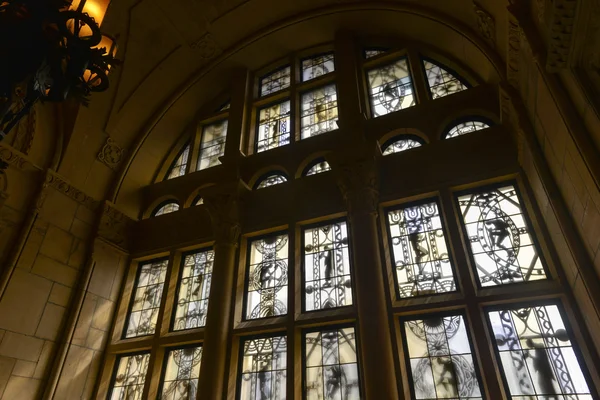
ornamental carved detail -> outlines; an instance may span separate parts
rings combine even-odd
[[[135,223],[136,222],[115,208],[114,204],[107,201],[103,205],[102,212],[98,226],[98,236],[103,239],[125,250],[129,248],[132,229]]]
[[[98,154],[98,160],[105,164],[111,169],[116,170],[118,166],[123,158],[124,151],[112,138],[108,137],[106,142]]]
[[[216,42],[213,37],[211,33],[207,33],[199,39],[191,44],[190,46],[198,52],[200,56],[204,61],[208,61],[221,54],[222,50]]]
[[[241,231],[241,220],[243,201],[240,193],[234,192],[232,193],[211,193],[203,196],[204,204],[207,208],[212,222],[216,244],[224,244],[233,246],[237,246]]]
[[[520,59],[521,43],[523,35],[521,28],[515,16],[509,13],[508,24],[508,43],[507,66],[507,78],[509,83],[514,87],[518,87],[519,81]]]
[[[48,169],[45,182],[49,188],[51,187],[86,207],[87,208],[94,211],[97,210],[100,205],[100,203],[80,190],[71,185],[56,173]]]
[[[34,170],[38,169],[29,159],[26,155],[11,147],[4,145],[0,145],[0,161],[13,166],[21,170]]]
[[[477,19],[477,23],[479,31],[483,38],[494,48],[496,44],[496,30],[495,21],[492,15],[483,8],[477,3],[473,2],[474,9]]]
[[[554,72],[569,67],[569,62],[572,50],[572,40],[578,2],[577,0],[554,0],[552,6],[549,18],[549,31],[546,68],[549,72]]]

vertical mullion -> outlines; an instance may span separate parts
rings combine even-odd
[[[199,159],[200,155],[200,150],[202,134],[203,126],[201,123],[197,123],[196,127],[195,132],[192,136],[191,141],[189,159],[189,167],[188,172],[190,173],[198,170]]]
[[[296,250],[296,237],[293,219],[288,225],[287,231],[288,239],[288,299],[286,320],[287,354],[287,394],[287,398],[291,399],[295,398],[294,394],[296,390],[297,374],[301,369],[297,368],[296,360],[301,359],[301,355],[297,350],[298,337],[296,337],[295,324],[295,318],[296,300],[295,296],[296,290],[296,278],[295,274],[296,268],[295,258]]]
[[[413,87],[417,98],[418,104],[423,104],[432,100],[428,83],[422,65],[422,60],[419,54],[415,49],[409,48],[407,51],[408,66],[411,74]]]

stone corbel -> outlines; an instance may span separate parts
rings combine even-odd
[[[231,246],[237,246],[241,231],[244,204],[244,200],[247,194],[251,190],[240,180],[213,186],[206,189],[202,195],[203,200],[211,218],[216,243]]]
[[[100,215],[97,232],[98,237],[122,250],[127,252],[130,247],[132,231],[135,221],[118,210],[112,202],[105,201],[102,208],[102,214]]]

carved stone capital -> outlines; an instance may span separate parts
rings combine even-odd
[[[208,187],[202,195],[203,200],[211,218],[216,243],[233,246],[237,246],[241,232],[243,206],[245,194],[248,192],[248,188],[241,181]]]
[[[106,241],[124,250],[128,250],[133,226],[136,222],[118,210],[113,203],[105,200],[103,206],[98,225],[97,235]]]

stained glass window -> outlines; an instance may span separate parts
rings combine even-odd
[[[199,252],[185,255],[182,262],[179,286],[178,290],[175,317],[173,324],[173,331],[196,328],[205,326],[208,303],[211,283],[214,254],[214,250],[205,250]]]
[[[482,392],[467,330],[463,316],[459,315],[431,316],[421,319],[415,319],[404,321],[403,326],[407,349],[407,360],[411,374],[413,395],[417,399],[482,399]]]
[[[432,98],[434,99],[456,93],[467,89],[468,87],[456,76],[445,68],[442,67],[428,60],[423,60],[426,75]]]
[[[387,155],[397,153],[414,148],[422,146],[422,142],[414,138],[395,138],[383,147],[383,155]]]
[[[242,352],[240,383],[240,400],[282,400],[286,399],[286,382],[287,374],[286,370],[287,362],[287,340],[285,336],[270,336],[272,337],[253,338],[247,339],[242,342]]]
[[[282,235],[273,235],[260,239],[250,241],[247,273],[246,302],[245,319],[253,319],[269,317],[287,314],[288,280],[288,237],[286,233]]]
[[[331,169],[330,165],[324,160],[319,160],[315,162],[306,170],[304,174],[305,176],[309,176],[317,174],[328,171],[332,170]]]
[[[283,102],[260,109],[259,112],[256,147],[258,152],[261,152],[279,147],[290,143],[290,101],[288,100]]]
[[[449,130],[445,136],[445,139],[449,139],[452,138],[473,132],[484,129],[489,128],[488,124],[482,121],[474,120],[463,122],[456,125]]]
[[[185,175],[187,167],[190,148],[189,142],[180,153],[168,172],[167,179],[170,179]]]
[[[184,348],[168,350],[166,365],[162,379],[161,400],[194,400],[197,398],[198,384],[202,354],[202,347],[186,347]]]
[[[303,256],[304,260],[304,310],[308,311],[347,306],[352,304],[352,286],[350,268],[350,258],[348,244],[347,223],[344,221],[309,228],[304,230]]]
[[[504,374],[504,380],[513,399],[593,399],[573,348],[570,335],[566,328],[558,308],[555,304],[535,307],[504,309],[487,313],[495,339],[495,346]]]
[[[120,356],[117,361],[117,368],[114,373],[113,382],[111,389],[110,400],[141,400],[142,396],[150,358],[150,352],[139,354]]]
[[[287,182],[287,178],[283,175],[278,173],[273,173],[268,175],[259,181],[256,186],[256,189],[260,189],[272,186],[286,182]]]
[[[415,104],[412,85],[412,81],[408,67],[407,59],[403,58],[392,64],[368,71],[369,95],[372,108],[373,116],[376,117],[407,108]]]
[[[304,333],[305,352],[304,365],[305,399],[311,399],[360,400],[359,378],[357,358],[355,329],[350,327],[335,329],[325,329]]]
[[[168,203],[161,205],[153,212],[153,216],[159,216],[165,214],[171,213],[179,210],[179,204],[175,202],[168,202]]]
[[[516,188],[510,184],[484,190],[474,191],[459,196],[458,201],[463,218],[466,239],[469,243],[472,256],[481,286],[491,286],[536,280],[546,279],[546,273],[535,246],[521,204]]]
[[[335,85],[329,85],[309,92],[302,95],[301,104],[301,139],[304,139],[337,129],[338,110],[337,105],[337,94]]]
[[[228,123],[227,119],[222,121],[218,122],[203,127],[198,164],[198,170],[209,168],[220,164],[219,156],[220,157],[224,155],[227,131]]]
[[[329,73],[335,71],[334,54],[332,53],[325,54],[302,60],[302,81],[307,81]]]
[[[260,95],[263,96],[280,91],[290,86],[291,79],[290,78],[290,73],[291,71],[290,66],[286,66],[260,79]]]
[[[367,59],[375,57],[388,51],[385,49],[371,48],[373,49],[365,49],[364,52],[364,57]]]
[[[392,244],[398,290],[399,296],[403,298],[421,295],[450,292],[456,290],[452,267],[438,206],[434,200],[427,202],[408,206],[388,212],[388,223],[390,236]]]
[[[140,264],[138,274],[134,288],[134,294],[132,298],[125,337],[130,338],[139,336],[150,335],[155,332],[158,315],[162,297],[164,284],[167,270],[168,260],[164,259],[162,260],[155,260]]]

